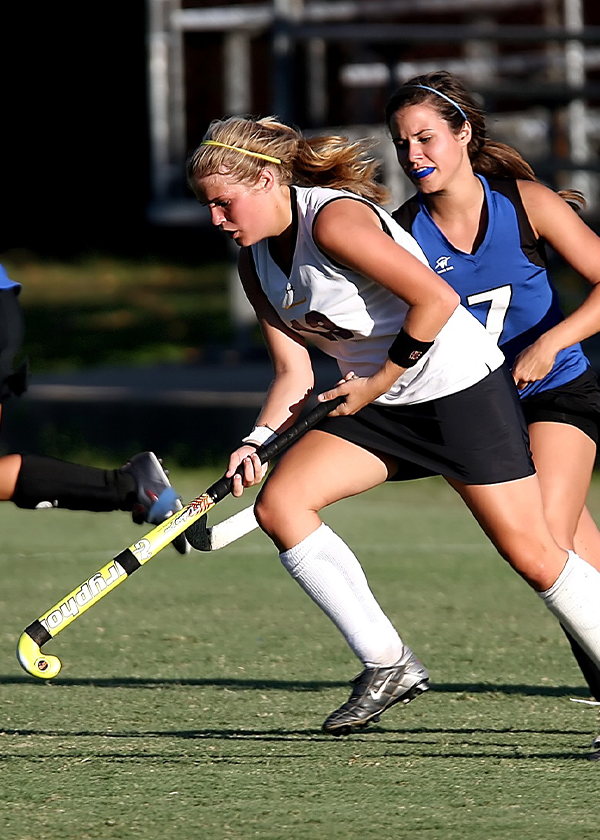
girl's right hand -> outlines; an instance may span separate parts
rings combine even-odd
[[[233,452],[230,456],[228,468],[225,474],[226,477],[233,477],[232,494],[235,498],[242,496],[244,488],[258,484],[263,480],[268,468],[268,463],[261,464],[260,460],[256,454],[256,448],[251,445],[245,444]],[[241,464],[242,469],[241,472],[237,472]]]

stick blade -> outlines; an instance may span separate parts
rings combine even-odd
[[[191,547],[199,551],[212,551],[211,536],[212,528],[207,527],[207,517],[203,517],[185,530],[185,538]]]
[[[212,550],[216,550],[222,548],[249,533],[258,527],[254,512],[253,505],[239,512],[233,516],[209,528],[211,545]]]
[[[187,529],[186,537],[193,548],[200,551],[211,551],[223,548],[258,527],[254,512],[253,505],[228,518],[210,527],[207,526],[206,517],[199,520]]]

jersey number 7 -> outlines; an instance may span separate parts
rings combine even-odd
[[[466,300],[468,305],[471,306],[482,303],[491,302],[484,323],[487,332],[499,343],[504,327],[506,317],[512,296],[512,287],[507,285],[467,296]]]

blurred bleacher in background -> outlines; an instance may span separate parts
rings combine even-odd
[[[182,161],[197,144],[211,119],[226,113],[276,114],[306,130],[338,127],[379,137],[386,181],[390,187],[394,206],[406,197],[409,186],[399,169],[382,123],[385,105],[391,92],[413,74],[444,68],[459,74],[479,97],[490,116],[490,128],[498,137],[514,144],[532,163],[541,178],[554,186],[577,182],[590,192],[590,212],[597,212],[600,132],[600,4],[595,0],[276,0],[270,3],[223,3],[188,0],[148,0],[149,96],[152,184],[151,217],[161,224],[203,220],[201,210],[193,204],[182,177]]]

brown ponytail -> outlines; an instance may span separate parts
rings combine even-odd
[[[489,178],[510,178],[534,181],[538,180],[531,166],[516,149],[506,144],[491,140],[488,135],[483,111],[461,81],[448,71],[437,71],[432,73],[416,76],[404,83],[391,97],[386,107],[386,123],[388,127],[394,113],[406,106],[424,103],[433,108],[455,133],[462,128],[466,118],[471,126],[472,136],[467,149],[474,172]],[[558,191],[567,202],[578,208],[585,206],[585,200],[582,194],[574,190]]]

